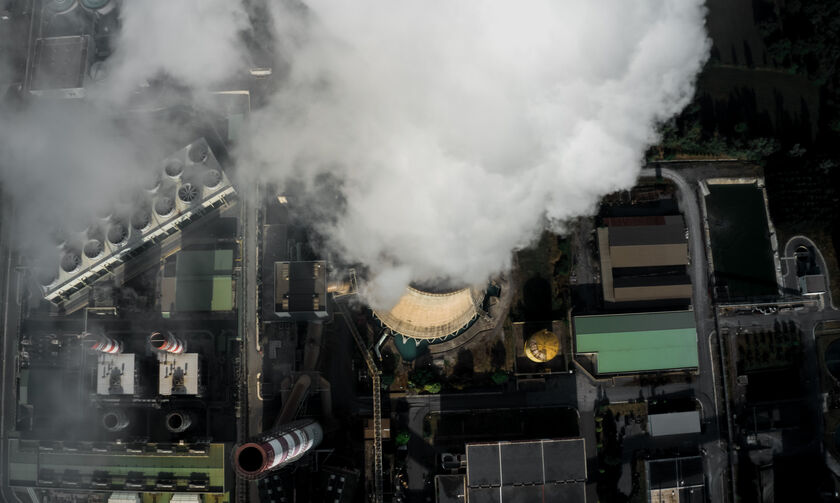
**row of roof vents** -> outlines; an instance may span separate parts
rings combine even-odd
[[[122,260],[124,256],[141,245],[169,234],[199,210],[216,206],[235,191],[203,137],[173,154],[163,162],[160,170],[143,191],[136,196],[132,204],[120,211],[108,211],[100,215],[100,220],[87,228],[66,238],[59,246],[61,257],[57,269],[41,269],[36,278],[46,298],[56,304],[68,294],[85,285]]]

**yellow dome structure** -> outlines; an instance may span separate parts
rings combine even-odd
[[[530,336],[526,342],[524,350],[526,356],[531,360],[538,363],[544,363],[549,361],[556,357],[559,352],[560,343],[558,337],[552,332],[546,329],[544,329]]]
[[[479,314],[479,308],[484,296],[484,291],[472,288],[465,288],[443,293],[436,293],[420,290],[409,286],[395,307],[386,312],[374,311],[374,315],[387,327],[394,332],[410,338],[430,341],[445,338],[458,333],[469,327]]]

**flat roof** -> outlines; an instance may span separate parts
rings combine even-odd
[[[682,215],[665,216],[661,221],[657,219],[654,225],[620,225],[608,227],[610,246],[658,245],[687,243],[685,232],[686,228]]]
[[[646,475],[650,501],[657,503],[684,503],[705,502],[704,494],[705,490],[702,458],[698,456],[672,458],[646,461]]]
[[[14,439],[8,439],[9,455],[8,480],[10,486],[49,487],[53,485],[41,483],[41,475],[47,470],[60,480],[66,472],[78,477],[81,487],[90,487],[91,478],[101,474],[107,474],[113,484],[120,485],[129,477],[142,479],[145,486],[142,492],[155,491],[154,485],[161,473],[169,473],[175,479],[180,490],[186,490],[188,482],[197,473],[208,478],[208,489],[195,492],[221,493],[225,491],[226,481],[226,465],[228,458],[225,444],[215,443],[207,445],[204,453],[178,453],[147,452],[132,455],[125,450],[110,452],[83,452],[43,451],[31,442]],[[108,487],[107,492],[115,490]]]
[[[650,435],[654,437],[682,434],[690,434],[701,432],[699,411],[694,411],[679,412],[660,414],[653,414],[648,416],[648,422]]]
[[[563,501],[576,502],[585,502],[586,462],[584,438],[527,441],[519,442],[501,442],[485,444],[470,444],[466,445],[467,467],[467,485],[468,499],[471,503],[488,501],[509,502],[555,501],[549,494],[563,495]]]
[[[610,245],[609,252],[613,268],[658,266],[671,265],[684,265],[688,263],[688,250],[687,243],[660,244],[652,244],[617,246]]]
[[[160,395],[198,395],[199,367],[199,355],[196,353],[189,353],[175,354],[164,352],[158,352],[159,366],[159,387],[158,391]]]
[[[232,279],[233,261],[233,250],[227,249],[217,250],[187,250],[181,251],[176,255],[174,305],[174,310],[183,312],[190,311],[229,311],[233,309],[233,283]],[[162,301],[162,310],[167,310],[166,302]],[[171,287],[171,279],[167,284]]]
[[[97,370],[97,394],[102,395],[117,395],[121,394],[130,395],[134,395],[135,391],[136,369],[135,371],[136,359],[135,354],[110,354],[100,353],[98,357]]]
[[[597,373],[625,373],[673,369],[694,368],[698,366],[698,352],[694,313],[690,311],[674,311],[670,312],[583,316],[573,317],[577,353],[597,353]]]
[[[275,301],[275,312],[279,314],[284,313],[313,313],[326,315],[327,305],[326,284],[326,261],[284,261],[274,263]]]

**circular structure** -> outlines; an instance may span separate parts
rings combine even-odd
[[[108,4],[110,0],[80,0],[83,7],[94,10],[103,8]]]
[[[110,226],[107,232],[107,238],[109,242],[116,245],[121,244],[127,240],[128,236],[128,228],[124,223],[120,222],[116,222]]]
[[[435,293],[408,286],[405,293],[394,308],[387,312],[374,310],[374,314],[383,324],[394,332],[414,339],[427,340],[442,339],[459,333],[468,328],[477,317],[479,312],[478,308],[484,297],[484,291],[473,288],[464,288],[443,293]]]
[[[532,361],[539,363],[544,363],[549,361],[556,357],[559,352],[560,345],[558,337],[552,332],[546,329],[544,329],[531,335],[525,343],[524,352],[527,357]]]
[[[48,286],[52,284],[58,277],[58,273],[56,270],[45,268],[39,268],[36,273],[36,277],[39,284],[43,286]]]
[[[77,5],[76,0],[51,0],[46,3],[45,8],[49,11],[58,14],[63,14],[68,12],[73,9]]]
[[[141,231],[145,229],[150,225],[151,221],[151,214],[145,209],[138,209],[131,217],[131,224],[134,229]]]
[[[201,143],[196,143],[190,147],[188,154],[189,160],[194,163],[203,163],[207,160],[208,156],[208,150],[206,146]]]
[[[93,259],[97,257],[102,253],[104,249],[104,245],[100,240],[96,239],[91,239],[84,245],[83,250],[84,255],[89,258]]]
[[[177,194],[179,199],[184,202],[187,203],[194,201],[199,195],[199,190],[196,186],[191,183],[185,183],[178,189]]]
[[[81,263],[81,257],[79,253],[75,250],[69,250],[65,252],[61,259],[60,266],[65,272],[70,273],[77,269]]]
[[[166,415],[166,424],[167,430],[173,433],[181,433],[187,430],[191,424],[191,419],[188,413],[177,411],[173,411]]]
[[[828,371],[836,380],[840,381],[840,338],[831,342],[827,347],[825,351],[825,364]]]
[[[184,168],[184,164],[180,160],[174,159],[169,159],[164,164],[164,170],[166,174],[170,177],[174,178],[178,178],[182,173]]]
[[[163,217],[168,216],[172,214],[175,208],[175,203],[174,199],[168,196],[163,196],[156,199],[154,206],[154,211],[159,215]]]
[[[112,432],[116,432],[121,431],[128,427],[129,423],[129,420],[125,412],[121,410],[112,410],[104,413],[102,417],[102,423],[106,430]]]
[[[209,169],[203,173],[202,179],[204,186],[208,188],[214,188],[218,186],[222,180],[221,172],[215,169]]]

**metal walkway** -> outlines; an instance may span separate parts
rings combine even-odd
[[[335,302],[352,333],[355,342],[364,359],[372,380],[373,413],[374,427],[374,503],[383,503],[383,479],[381,401],[381,372],[360,334],[348,310],[345,298],[357,292],[356,285],[355,271],[351,271],[351,293],[343,296],[334,298]]]

